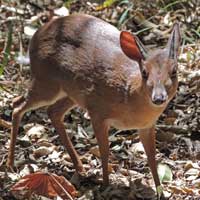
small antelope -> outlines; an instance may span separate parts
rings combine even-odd
[[[162,189],[157,172],[155,157],[155,123],[166,107],[168,103],[175,95],[178,83],[177,78],[177,57],[180,44],[180,36],[179,25],[175,23],[167,44],[166,48],[157,50],[149,53],[141,43],[137,37],[128,32],[118,30],[113,26],[93,16],[78,14],[52,20],[39,29],[34,35],[31,41],[29,49],[32,79],[30,88],[26,96],[18,99],[14,104],[14,109],[12,117],[12,122],[11,139],[7,165],[13,168],[15,144],[20,122],[25,112],[30,110],[39,108],[43,106],[48,106],[48,114],[57,132],[60,136],[62,142],[70,155],[76,170],[81,173],[84,169],[82,163],[73,146],[63,124],[64,115],[72,109],[77,106],[83,107],[88,111],[98,143],[102,160],[103,174],[103,181],[106,186],[109,182],[108,173],[108,162],[109,150],[108,131],[111,126],[121,129],[138,129],[140,138],[146,152],[149,164],[159,196],[162,196]]]

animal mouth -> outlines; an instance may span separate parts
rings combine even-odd
[[[162,104],[166,103],[166,98],[165,100],[161,99],[156,99],[152,100],[152,103],[158,106],[162,105]]]

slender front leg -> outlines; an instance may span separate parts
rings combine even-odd
[[[155,158],[156,153],[155,138],[155,126],[152,127],[148,129],[143,129],[139,131],[139,136],[142,143],[144,147],[147,157],[149,166],[151,170],[156,187],[156,188],[158,195],[158,196],[162,196],[162,189],[158,175],[157,170],[157,166]]]
[[[96,136],[99,147],[100,152],[102,161],[103,175],[103,182],[104,186],[107,186],[109,183],[108,163],[109,151],[108,131],[108,126],[105,122],[97,121],[92,119],[92,123],[95,135]]]

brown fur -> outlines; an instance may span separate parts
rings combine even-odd
[[[30,49],[30,55],[32,78],[32,85],[25,100],[21,102],[14,110],[13,115],[13,125],[11,137],[11,142],[8,160],[8,166],[13,166],[15,141],[20,121],[23,115],[27,110],[34,109],[47,105],[49,106],[48,113],[54,125],[70,155],[78,172],[83,170],[82,164],[65,131],[63,123],[63,117],[66,112],[76,106],[80,106],[86,108],[90,115],[96,137],[98,141],[102,158],[104,183],[108,184],[108,168],[107,170],[109,145],[108,140],[108,131],[111,126],[122,129],[140,129],[140,136],[145,148],[156,185],[159,186],[160,184],[156,170],[155,157],[155,150],[154,125],[156,121],[165,108],[170,99],[174,96],[177,86],[177,78],[173,79],[171,86],[167,89],[168,99],[162,105],[158,106],[154,105],[151,99],[152,89],[157,82],[161,80],[163,85],[170,77],[173,62],[167,58],[167,50],[160,50],[150,55],[142,67],[136,62],[140,59],[138,51],[134,56],[137,56],[136,61],[129,59],[123,52],[120,46],[120,33],[116,28],[105,22],[92,16],[84,15],[72,15],[70,16],[57,19],[51,21],[38,30],[31,40]],[[141,67],[149,74],[148,80],[144,80],[141,75]],[[147,145],[147,139],[151,144]]]

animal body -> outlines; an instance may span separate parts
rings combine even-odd
[[[175,94],[178,85],[177,74],[177,56],[180,43],[180,33],[178,23],[174,24],[173,28],[166,47],[149,53],[141,43],[137,37],[128,32],[124,31],[120,32],[117,28],[97,18],[87,15],[77,14],[52,20],[40,28],[34,35],[31,41],[29,51],[30,55],[31,73],[32,77],[31,86],[27,94],[15,103],[12,118],[12,124],[10,148],[8,158],[7,165],[12,167],[14,162],[14,150],[20,122],[25,112],[45,106],[48,106],[48,114],[63,144],[70,155],[76,170],[81,173],[84,169],[82,163],[73,146],[63,124],[64,115],[74,107],[79,106],[87,109],[90,116],[96,138],[98,142],[102,161],[104,185],[109,183],[108,172],[108,162],[109,150],[108,131],[111,126],[120,129],[138,129],[140,138],[148,157],[148,161],[158,192],[160,187],[160,183],[157,172],[155,157],[155,123]]]

